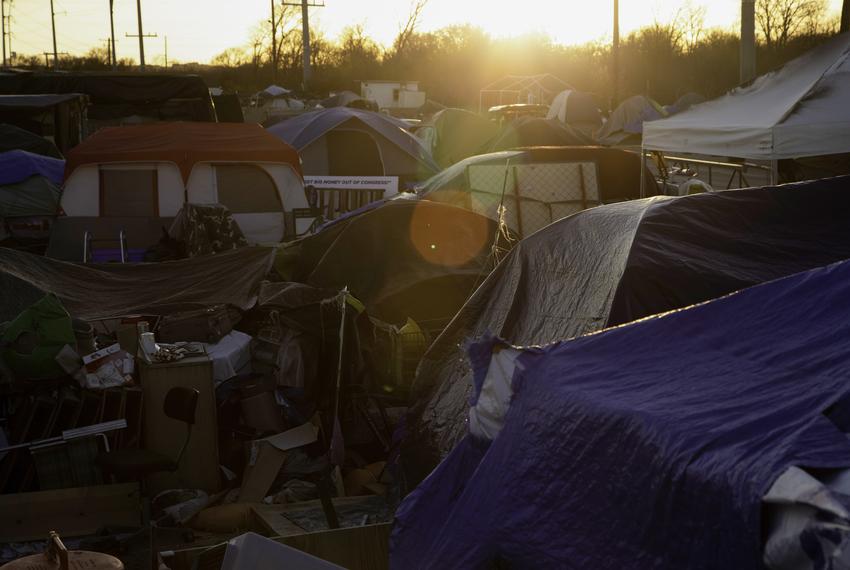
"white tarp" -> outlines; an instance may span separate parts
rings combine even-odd
[[[756,159],[774,160],[850,152],[850,67],[850,33],[845,33],[792,61],[778,70],[759,77],[750,85],[736,89],[719,98],[693,107],[677,115],[645,124],[643,134],[643,149]]]

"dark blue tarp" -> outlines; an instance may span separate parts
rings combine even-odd
[[[443,333],[433,342],[421,361],[414,384],[418,397],[408,416],[408,433],[401,456],[408,483],[417,484],[444,458],[466,432],[463,421],[470,385],[463,345],[467,339],[495,335],[519,346],[544,345],[716,298],[741,289],[850,258],[850,176],[795,184],[629,201],[592,208],[556,222],[521,241],[476,290]]]
[[[759,502],[772,483],[787,467],[850,467],[850,442],[823,413],[850,393],[850,262],[843,262],[744,290],[715,301],[522,354],[512,381],[513,395],[502,428],[491,444],[466,437],[441,465],[401,504],[393,532],[391,562],[392,568],[493,568],[497,560],[511,568],[728,569],[761,569]],[[479,379],[488,358],[472,358]]]
[[[0,185],[12,184],[23,181],[32,176],[42,176],[57,185],[61,185],[63,181],[65,161],[21,150],[11,150],[0,154]]]

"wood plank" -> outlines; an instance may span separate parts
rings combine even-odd
[[[55,530],[62,536],[74,537],[92,534],[106,525],[136,527],[140,525],[140,496],[137,482],[128,484],[105,485],[5,495],[0,495],[0,512],[6,513],[0,519],[0,542],[39,540],[47,536],[50,530]]]

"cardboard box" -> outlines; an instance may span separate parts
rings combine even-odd
[[[317,438],[317,428],[312,423],[308,422],[300,426],[270,437],[253,441],[249,445],[249,460],[244,472],[239,498],[239,502],[261,502],[265,497],[274,482],[284,463],[288,451],[315,442]]]

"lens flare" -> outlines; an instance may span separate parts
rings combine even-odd
[[[410,221],[410,239],[415,249],[421,257],[431,264],[447,267],[457,267],[467,264],[485,252],[492,237],[487,218],[458,208],[449,207],[434,203],[423,201],[416,206]]]

